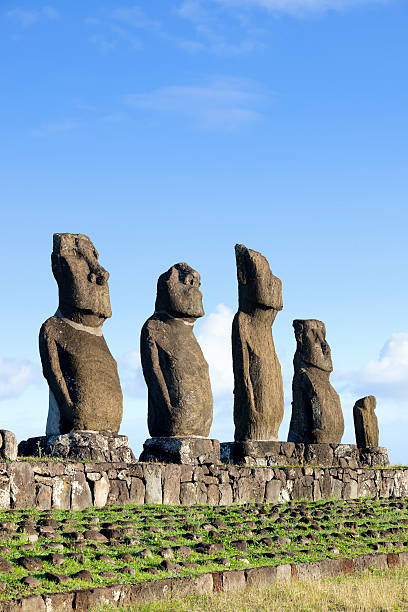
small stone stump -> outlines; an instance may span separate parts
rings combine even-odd
[[[13,432],[6,430],[0,430],[0,458],[5,460],[12,461],[17,460],[17,441],[16,437]]]
[[[379,440],[379,430],[377,417],[375,413],[376,405],[376,400],[375,396],[367,396],[358,400],[353,407],[353,415],[356,439],[356,443],[359,448],[377,447]]]
[[[216,464],[220,462],[220,444],[218,440],[201,437],[154,437],[146,440],[143,446],[143,450],[138,461],[145,462],[152,462],[182,464],[193,464],[197,465],[208,464]]]
[[[132,463],[136,461],[134,454],[130,448],[127,436],[116,434],[109,432],[78,431],[67,434],[53,435],[30,438],[28,440],[20,442],[17,453],[21,456],[50,457],[66,459],[72,461],[88,461],[119,462]]]

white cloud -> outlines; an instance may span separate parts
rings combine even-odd
[[[137,6],[130,7],[119,7],[113,10],[111,14],[113,19],[126,24],[133,27],[143,29],[155,29],[159,27],[159,23],[148,18],[141,9]]]
[[[284,13],[294,15],[298,15],[331,11],[339,11],[363,5],[386,4],[391,0],[215,0],[217,4],[230,8],[259,8],[264,9],[272,13]]]
[[[188,116],[205,127],[216,127],[233,128],[243,123],[248,123],[258,120],[261,115],[258,109],[263,98],[259,86],[255,83],[242,79],[223,77],[217,77],[203,84],[192,85],[172,86],[157,89],[147,93],[139,93],[126,96],[124,100],[126,104],[132,107],[156,112],[180,114]]]
[[[232,354],[231,350],[231,331],[233,316],[233,311],[227,306],[221,303],[216,307],[216,311],[206,316],[201,325],[198,341],[209,365],[211,382],[214,397],[229,395],[232,403],[233,385]]]
[[[43,17],[50,20],[56,20],[59,16],[58,11],[54,7],[50,6],[44,6],[40,9],[31,11],[20,8],[16,8],[11,10],[7,12],[7,16],[11,19],[16,22],[23,27],[29,27],[36,23]]]
[[[77,127],[77,123],[71,120],[64,120],[66,121],[54,122],[50,122],[43,125],[40,128],[32,129],[30,133],[32,137],[41,138],[50,135],[69,131]]]
[[[124,354],[118,361],[118,366],[122,388],[124,393],[135,397],[144,398],[147,394],[147,390],[142,371],[141,364],[140,354],[139,350],[133,350]]]
[[[28,360],[0,357],[0,399],[1,400],[17,397],[22,394],[29,385],[36,381],[39,376],[36,366]]]

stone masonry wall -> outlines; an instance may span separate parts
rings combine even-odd
[[[299,499],[317,500],[331,498],[351,499],[361,497],[387,498],[408,496],[408,468],[357,469],[345,468],[275,467],[198,466],[153,464],[50,462],[17,461],[13,462],[0,462],[0,509],[18,508],[57,509],[70,509],[77,510],[91,506],[102,507],[107,505],[142,504],[188,505],[199,504],[221,505],[238,504],[249,502],[266,502],[275,503]]]

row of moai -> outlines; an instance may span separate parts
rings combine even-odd
[[[126,436],[118,436],[123,412],[123,399],[117,367],[103,336],[102,325],[111,314],[108,284],[109,273],[98,262],[98,253],[90,239],[83,234],[54,234],[51,260],[53,273],[59,289],[59,309],[41,326],[39,343],[43,372],[49,386],[49,409],[45,436],[22,442],[19,447],[20,454],[31,455],[38,451],[73,458],[89,458],[89,448],[98,449],[100,459],[133,461],[134,457],[128,446]],[[141,361],[148,392],[148,427],[151,438],[145,442],[140,460],[213,463],[219,459],[219,442],[208,438],[213,418],[213,400],[208,366],[193,331],[195,321],[204,315],[199,274],[186,263],[177,263],[159,277],[154,314],[145,322],[141,332]],[[273,275],[265,256],[242,245],[235,245],[239,294],[239,307],[232,325],[235,443],[249,441],[276,442],[284,413],[284,399],[281,369],[272,338],[272,325],[278,312],[283,309],[281,281]],[[328,380],[333,368],[324,324],[317,320],[295,320],[293,324],[297,345],[294,361],[292,413],[288,441],[300,444],[340,444],[345,428],[339,396]],[[353,408],[357,447],[378,447],[378,425],[375,413],[375,397],[360,399]]]

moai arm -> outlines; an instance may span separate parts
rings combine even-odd
[[[245,338],[245,334],[239,322],[239,313],[235,318],[233,324],[232,342],[233,352],[233,365],[235,385],[235,408],[236,416],[244,410],[247,418],[255,409],[255,402],[253,386],[251,375],[251,350]],[[235,422],[238,423],[237,417]]]
[[[159,349],[148,328],[148,324],[143,326],[141,333],[141,360],[143,372],[148,387],[148,391],[155,405],[161,406],[165,405],[170,412],[171,408],[171,402],[166,382],[162,372],[159,356]]]
[[[64,413],[64,408],[71,408],[73,404],[62,372],[60,366],[58,351],[56,342],[46,322],[41,328],[39,338],[39,347],[44,376],[48,382],[50,390],[52,391],[58,404]]]

